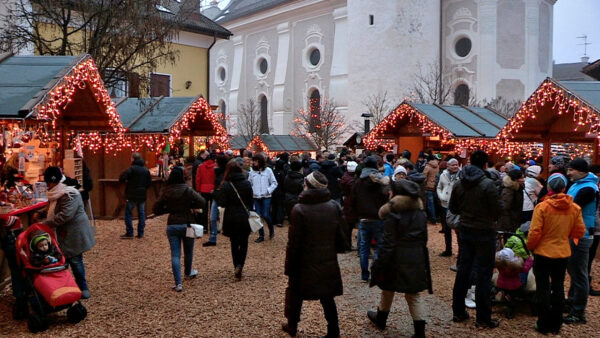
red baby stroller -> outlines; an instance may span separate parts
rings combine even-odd
[[[86,317],[87,311],[80,301],[81,297],[81,292],[68,268],[65,257],[60,250],[54,231],[44,224],[38,223],[31,226],[19,235],[16,243],[17,259],[25,280],[33,294],[30,298],[30,303],[34,313],[30,314],[28,320],[28,327],[31,332],[45,331],[48,327],[48,313],[67,309],[68,320],[72,323],[77,323]],[[58,261],[39,267],[33,266],[30,261],[31,255],[30,239],[32,234],[38,230],[49,234],[52,242],[60,254]]]

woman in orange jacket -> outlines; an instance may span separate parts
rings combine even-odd
[[[584,235],[586,230],[582,217],[581,208],[573,202],[572,197],[564,193],[568,181],[564,175],[557,173],[550,176],[547,183],[549,192],[548,197],[535,207],[526,246],[534,252],[534,272],[536,280],[536,292],[538,319],[535,325],[536,330],[542,333],[559,333],[562,323],[562,315],[564,304],[564,282],[567,263],[571,253],[569,238],[578,239]]]

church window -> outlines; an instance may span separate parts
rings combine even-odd
[[[266,74],[268,69],[268,62],[265,58],[261,58],[259,61],[259,70],[261,74]]]
[[[374,15],[369,15],[369,25],[374,25]]]
[[[463,37],[456,42],[455,46],[455,50],[456,54],[460,57],[466,57],[470,52],[472,47],[472,43],[470,39],[466,37]]]
[[[320,51],[317,47],[310,52],[309,59],[311,65],[316,66],[319,64],[321,56],[320,55]]]
[[[265,95],[260,96],[260,133],[263,134],[269,134],[268,115],[268,103],[267,99]]]
[[[454,105],[468,105],[470,97],[470,91],[469,87],[465,84],[461,84],[456,87],[454,94]]]
[[[222,81],[220,82],[224,82],[226,78],[226,71],[224,67],[220,67],[218,72],[220,80]]]

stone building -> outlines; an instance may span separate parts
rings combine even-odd
[[[219,10],[213,6],[205,11],[235,35],[228,41],[218,41],[210,52],[210,103],[217,105],[231,117],[234,135],[237,108],[251,98],[256,101],[273,134],[286,134],[291,130],[294,112],[309,105],[309,99],[332,98],[349,120],[360,120],[365,108],[362,103],[367,96],[386,92],[396,105],[409,96],[418,70],[437,67],[446,78],[452,80],[451,104],[502,97],[508,100],[525,99],[552,71],[552,28],[554,0],[392,0],[380,1],[345,0],[231,0],[225,9]]]

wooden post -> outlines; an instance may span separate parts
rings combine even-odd
[[[60,130],[60,139],[59,148],[60,150],[58,154],[57,165],[62,168],[63,166],[63,161],[65,156],[66,146],[65,130],[64,126],[61,125]]]
[[[195,155],[194,146],[194,137],[192,133],[190,131],[190,134],[188,140],[189,143],[188,148],[189,155],[187,156],[193,156]]]
[[[542,136],[544,137],[543,150],[543,177],[548,178],[548,170],[550,162],[551,152],[551,141],[549,136],[547,132]]]
[[[598,151],[598,139],[594,139],[593,144],[593,151],[592,160],[592,164],[600,164],[600,161]]]

